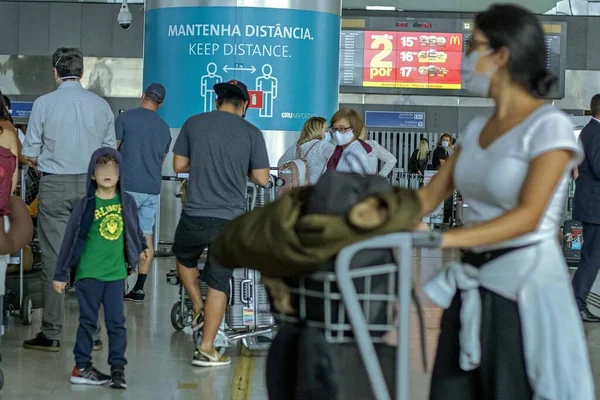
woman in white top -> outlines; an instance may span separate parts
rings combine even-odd
[[[372,151],[369,155],[369,164],[371,173],[377,173],[378,165],[378,161],[382,160],[383,166],[379,173],[382,177],[387,177],[397,163],[397,158],[390,152],[374,140],[367,140],[367,136],[368,132],[365,126],[358,138],[362,140],[372,147]]]
[[[323,140],[328,132],[327,121],[321,117],[311,117],[306,121],[304,125],[297,143],[291,146],[278,161],[278,167],[279,167],[290,161],[298,158],[298,146],[300,149],[300,157],[306,159],[310,180],[309,185],[315,184],[326,168],[327,163],[334,151],[335,146]]]
[[[461,249],[461,262],[449,265],[425,287],[425,292],[438,304],[446,309],[442,318],[436,361],[432,375],[430,399],[575,400],[592,400],[595,396],[582,323],[578,313],[562,251],[556,238],[565,202],[570,171],[581,161],[582,153],[572,132],[571,124],[566,114],[541,100],[558,80],[546,69],[544,33],[537,18],[527,10],[513,5],[495,5],[475,18],[475,28],[462,63],[464,88],[477,95],[495,100],[495,111],[489,118],[477,117],[464,129],[456,149],[431,182],[419,192],[426,216],[458,187],[472,211],[467,216],[467,227],[449,231],[442,236],[442,248]]]
[[[337,145],[334,152],[327,165],[327,169],[333,169],[341,172],[370,173],[369,160],[369,155],[372,151],[371,146],[358,138],[364,127],[364,123],[359,115],[354,109],[344,108],[337,111],[331,119],[331,130],[333,138]]]

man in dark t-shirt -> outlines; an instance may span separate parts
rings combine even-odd
[[[160,83],[152,83],[145,91],[141,99],[141,107],[127,111],[119,115],[115,122],[115,131],[126,174],[123,178],[124,189],[135,198],[138,209],[138,216],[141,229],[145,236],[148,248],[148,256],[146,260],[139,262],[137,280],[133,289],[126,294],[125,300],[136,302],[141,302],[145,299],[144,285],[154,255],[153,236],[153,230],[158,209],[162,178],[162,166],[166,155],[170,151],[171,137],[169,126],[157,113],[164,101],[166,94],[165,88]]]
[[[451,142],[451,136],[447,134],[443,134],[440,139],[438,146],[434,151],[432,157],[432,166],[434,170],[439,170],[449,156],[448,150]]]
[[[267,185],[269,177],[269,163],[265,141],[261,131],[243,118],[247,109],[249,97],[246,86],[241,82],[235,80],[214,85],[214,90],[217,95],[216,110],[191,117],[184,124],[176,140],[173,150],[173,167],[176,173],[190,173],[181,217],[176,230],[172,249],[177,261],[177,267],[180,278],[193,304],[194,317],[192,323],[193,331],[203,329],[202,342],[194,352],[192,365],[205,367],[229,365],[232,360],[216,351],[213,344],[226,308],[228,287],[233,271],[212,263],[207,263],[203,272],[203,279],[209,287],[205,305],[202,300],[198,280],[199,275],[198,264],[201,255],[228,222],[246,211],[247,178],[261,186]]]

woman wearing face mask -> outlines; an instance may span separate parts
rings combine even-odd
[[[542,100],[557,80],[546,68],[545,35],[537,18],[527,10],[513,5],[497,5],[476,16],[474,31],[462,64],[464,87],[472,93],[495,100],[495,112],[489,117],[476,117],[465,129],[456,149],[429,184],[419,191],[425,216],[458,187],[472,211],[466,217],[466,227],[448,231],[441,236],[443,249],[461,249],[461,262],[449,265],[424,287],[425,293],[446,310],[442,318],[436,360],[432,375],[430,399],[487,399],[518,400],[531,399],[592,400],[595,394],[582,323],[576,306],[565,261],[556,238],[563,211],[570,171],[582,158],[582,151],[573,136],[571,122],[565,114]]]
[[[332,135],[337,145],[334,152],[327,165],[327,169],[333,169],[342,172],[346,172],[365,173],[370,171],[369,160],[369,155],[373,148],[358,137],[364,128],[364,124],[358,113],[354,109],[345,108],[336,112],[331,119],[331,129]]]
[[[374,174],[377,173],[378,165],[379,160],[383,163],[383,166],[379,173],[382,177],[387,177],[397,163],[397,158],[390,152],[374,140],[367,140],[367,136],[368,132],[366,127],[363,127],[359,138],[372,147],[372,151],[369,156],[370,173]]]
[[[308,184],[315,184],[324,171],[327,163],[336,148],[325,140],[325,136],[329,131],[326,119],[321,117],[311,117],[305,122],[298,141],[287,150],[278,162],[278,168],[291,160],[298,159],[305,159],[309,171],[310,181]]]
[[[450,145],[452,138],[449,134],[443,134],[440,138],[437,148],[434,151],[432,158],[432,168],[437,171],[446,161],[449,156],[449,151]]]

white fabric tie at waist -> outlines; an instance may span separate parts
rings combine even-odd
[[[481,329],[482,307],[479,291],[480,281],[480,270],[472,266],[455,262],[448,265],[435,277],[424,286],[424,291],[431,300],[446,310],[451,304],[457,290],[461,291],[461,299],[460,318],[461,326],[459,336],[460,350],[459,363],[462,370],[467,371],[475,370],[480,364],[481,360],[480,327]]]

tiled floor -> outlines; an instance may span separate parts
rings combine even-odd
[[[2,339],[1,351],[5,385],[0,394],[0,399],[38,400],[47,399],[57,400],[74,399],[149,399],[153,400],[184,399],[232,399],[236,400],[267,399],[264,374],[266,354],[249,352],[238,347],[229,350],[235,363],[229,368],[209,369],[196,368],[190,365],[193,347],[191,331],[175,332],[170,323],[170,310],[177,298],[177,288],[166,283],[165,273],[174,266],[172,259],[159,258],[146,286],[148,295],[144,305],[126,304],[128,339],[127,357],[129,361],[126,373],[129,387],[126,391],[116,391],[103,387],[98,388],[72,386],[68,381],[73,364],[72,348],[74,344],[78,315],[76,298],[69,296],[66,303],[65,322],[61,351],[57,353],[45,353],[22,349],[22,340],[33,336],[40,327],[40,311],[35,312],[33,325],[29,327],[22,326],[20,322],[9,317],[5,335]],[[411,400],[427,400],[429,376],[423,372],[420,356],[417,323],[413,317],[411,365]],[[426,335],[429,363],[431,367],[437,338],[440,311],[426,302]],[[423,251],[419,258],[420,270],[416,276],[421,283],[438,270],[441,263],[441,254],[436,251]],[[593,365],[600,367],[600,327],[586,327]],[[94,355],[96,366],[106,372],[107,343],[106,332],[103,331],[104,350]]]

